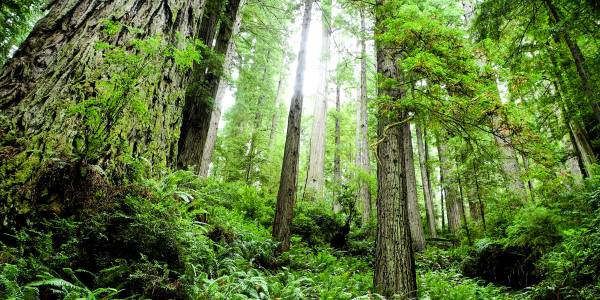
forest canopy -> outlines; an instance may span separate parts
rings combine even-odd
[[[370,0],[232,0],[106,1],[10,0],[0,2],[0,299],[600,299],[600,43],[600,4],[593,0]]]

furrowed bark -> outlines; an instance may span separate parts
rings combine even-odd
[[[415,266],[412,247],[409,220],[406,176],[405,171],[405,156],[403,128],[409,126],[406,121],[398,123],[408,116],[404,113],[388,111],[386,106],[380,105],[378,113],[377,174],[378,187],[377,200],[377,225],[374,273],[374,283],[375,291],[387,298],[398,297],[405,299],[416,297],[417,293]],[[401,75],[396,67],[397,54],[379,40],[376,44],[377,52],[377,72],[384,78],[391,78],[402,82]],[[376,25],[379,33],[386,30],[384,23],[387,17],[389,0],[378,0],[376,7]],[[402,101],[405,95],[404,91],[397,87],[384,86],[378,90],[379,96],[384,96],[392,101]]]
[[[110,0],[104,1],[82,0],[78,1],[58,1],[50,3],[47,15],[40,20],[12,58],[4,66],[0,74],[0,111],[8,122],[1,126],[0,138],[12,131],[22,144],[12,146],[19,152],[10,158],[14,163],[0,161],[0,172],[6,180],[3,184],[13,184],[17,187],[21,187],[33,178],[36,169],[45,162],[58,156],[71,155],[77,146],[76,142],[84,133],[81,114],[72,112],[73,107],[97,95],[95,84],[98,80],[106,80],[113,74],[98,74],[97,67],[105,63],[102,50],[96,47],[101,42],[116,47],[130,49],[133,38],[142,39],[160,34],[166,43],[176,46],[183,46],[176,33],[191,39],[198,33],[204,2],[199,0],[143,1]],[[96,164],[110,173],[118,167],[114,165],[124,157],[143,158],[150,162],[153,170],[168,167],[177,155],[177,137],[181,120],[181,105],[189,73],[180,70],[172,58],[165,58],[152,66],[157,68],[156,81],[145,85],[142,80],[135,88],[135,92],[147,95],[140,100],[148,110],[143,120],[135,115],[130,116],[130,121],[107,125],[107,129],[120,142],[104,145],[98,159],[90,163]],[[17,200],[19,191],[9,186],[2,186],[6,190],[12,190],[3,202],[2,215],[8,216],[7,209],[20,214],[32,209],[33,204],[22,206]],[[117,25],[117,32],[107,34],[108,20]],[[130,31],[127,26],[139,29],[139,33]]]

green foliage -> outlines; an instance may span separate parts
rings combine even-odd
[[[515,216],[512,224],[508,227],[506,245],[513,246],[529,247],[540,253],[545,252],[561,240],[560,232],[557,225],[558,221],[556,215],[551,211],[543,207],[528,207],[519,211]]]
[[[33,27],[35,23],[43,14],[42,7],[46,2],[45,0],[7,0],[0,3],[0,66],[4,64],[5,62],[27,36]]]

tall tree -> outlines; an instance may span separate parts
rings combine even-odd
[[[413,250],[417,251],[422,251],[425,247],[425,239],[418,200],[416,178],[415,165],[413,156],[412,135],[410,126],[405,126],[403,129],[403,147],[406,151],[404,155],[405,162],[404,163],[404,171],[406,178],[408,210]]]
[[[194,66],[191,81],[186,91],[178,148],[178,159],[177,163],[180,168],[194,167],[198,172],[202,164],[202,159],[210,127],[210,123],[220,80],[222,76],[222,64],[214,66],[207,66],[203,64]],[[200,39],[218,55],[225,56],[233,34],[235,21],[239,16],[242,0],[228,0],[226,4],[222,1],[214,1],[209,3],[206,14],[202,21],[203,28],[211,28],[200,32]],[[214,47],[211,47],[215,38]]]
[[[365,12],[365,8],[360,8],[360,28],[361,32],[360,41],[361,52],[360,61],[360,99],[357,126],[358,137],[357,142],[357,155],[356,159],[358,168],[365,174],[369,174],[371,170],[369,154],[368,139],[368,110],[367,79],[367,57],[366,44],[367,34]],[[369,223],[371,215],[371,195],[369,183],[365,180],[364,176],[359,176],[359,187],[358,194],[363,206],[363,224]]]
[[[203,147],[202,155],[199,167],[199,175],[205,177],[208,175],[209,169],[211,163],[217,136],[219,122],[220,122],[222,111],[222,104],[228,85],[228,76],[232,67],[233,58],[235,53],[235,39],[231,38],[228,43],[223,62],[223,75],[220,77],[214,100],[212,111],[210,116],[209,127],[207,134],[206,140]],[[239,32],[242,19],[241,9],[239,8],[232,27],[232,36],[236,36]],[[241,0],[238,6],[243,7],[245,3],[245,0]]]
[[[423,190],[424,199],[426,210],[427,223],[431,237],[435,238],[437,235],[433,201],[432,196],[431,182],[430,182],[427,150],[425,145],[426,141],[425,142],[426,137],[422,131],[419,122],[415,123],[416,130],[418,149],[421,175]]]
[[[407,189],[406,175],[404,165],[406,152],[403,131],[409,124],[403,118],[408,117],[406,113],[388,109],[388,105],[381,103],[378,108],[378,118],[377,133],[378,137],[377,150],[378,165],[377,170],[378,191],[377,196],[377,225],[374,273],[374,286],[377,293],[390,298],[397,294],[404,298],[415,298],[417,290],[415,269],[409,221]],[[385,43],[384,35],[390,30],[386,25],[392,11],[394,1],[384,0],[377,0],[375,9],[376,27],[378,38],[376,43],[377,61],[377,70],[383,80],[378,92],[380,97],[394,103],[402,101],[405,96],[405,91],[399,86],[388,81],[402,82],[401,74],[398,72],[397,63],[398,54],[393,46]]]
[[[458,187],[452,169],[453,163],[451,163],[448,156],[447,141],[443,141],[438,137],[438,152],[440,164],[440,173],[443,178],[443,183],[445,208],[448,224],[448,228],[451,233],[457,233],[460,229],[461,223]]]
[[[308,170],[306,181],[306,185],[304,193],[308,193],[308,198],[313,200],[323,198],[324,178],[325,152],[326,118],[327,114],[328,74],[328,69],[330,58],[330,49],[332,29],[332,4],[331,0],[323,0],[321,2],[322,18],[321,16],[322,38],[319,68],[319,84],[315,100],[313,124],[311,133],[309,159]]]
[[[292,96],[288,120],[287,132],[278,194],[272,233],[273,237],[281,243],[278,250],[283,252],[288,250],[290,246],[291,230],[291,224],[296,197],[299,156],[299,151],[303,94],[304,75],[306,63],[306,52],[313,0],[304,0],[304,8],[300,46],[298,54],[298,62],[293,96]]]

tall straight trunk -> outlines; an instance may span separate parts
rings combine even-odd
[[[485,211],[485,207],[481,198],[481,193],[477,171],[474,164],[473,165],[474,179],[476,194],[478,205],[478,210],[480,214],[483,227],[485,234],[486,230]]]
[[[202,64],[195,64],[191,80],[186,93],[178,147],[179,153],[177,164],[179,168],[194,167],[199,173],[210,126],[211,117],[217,93],[222,71],[222,65],[213,67]],[[210,28],[218,28],[213,50],[214,53],[225,56],[234,30],[234,26],[243,0],[229,0],[224,8],[224,14],[220,13],[222,9],[223,1],[215,1],[221,4],[214,4],[205,16],[203,23],[208,23]],[[200,37],[201,39],[210,49],[215,39],[214,29],[209,33]],[[216,25],[220,19],[220,26]]]
[[[553,71],[555,79],[553,82],[555,89],[562,102],[559,106],[561,110],[562,118],[565,125],[569,130],[571,142],[576,151],[574,152],[577,156],[580,167],[586,177],[590,177],[591,175],[592,166],[596,161],[590,141],[589,135],[583,126],[581,126],[578,120],[572,118],[570,112],[567,108],[573,106],[570,100],[566,98],[565,90],[567,86],[562,78],[560,71],[560,67],[553,51],[549,51],[548,53],[553,66]]]
[[[508,183],[508,187],[511,193],[515,193],[516,197],[523,201],[527,200],[527,193],[523,182],[521,178],[521,173],[519,164],[517,159],[517,155],[515,150],[511,144],[511,139],[509,130],[505,128],[499,116],[496,115],[492,116],[492,121],[495,141],[500,151],[500,160],[503,173]]]
[[[367,81],[367,64],[366,41],[367,34],[364,9],[360,9],[361,27],[361,33],[362,35],[360,41],[361,48],[360,69],[360,99],[358,116],[357,141],[357,165],[365,175],[371,172],[368,141],[368,114]],[[371,215],[371,196],[369,183],[361,177],[359,183],[358,196],[363,205],[363,211],[362,220],[363,224],[367,224],[369,222]]]
[[[267,150],[271,151],[277,129],[277,122],[278,118],[281,95],[283,88],[283,84],[285,76],[285,73],[282,67],[280,76],[278,81],[276,94],[275,96],[274,109],[273,113],[271,117],[271,124]],[[283,66],[287,65],[287,59],[284,58]]]
[[[251,184],[251,177],[252,169],[254,169],[254,159],[256,155],[256,150],[258,139],[258,135],[261,129],[262,119],[262,107],[264,99],[264,94],[261,93],[257,100],[256,110],[254,120],[251,137],[250,137],[248,154],[247,159],[246,173],[245,180],[247,184]],[[268,78],[268,69],[266,65],[263,68],[262,78],[261,82],[267,82]],[[267,50],[266,57],[270,57],[271,50]]]
[[[467,238],[469,245],[472,245],[472,241],[469,227],[464,206],[463,188],[463,184],[460,178],[460,175],[457,176],[458,183],[460,195],[459,208],[460,206],[460,213],[462,220],[463,227],[465,230],[467,237]]]
[[[398,294],[401,298],[412,298],[417,296],[416,276],[409,221],[407,187],[404,164],[406,151],[403,140],[403,128],[410,125],[397,122],[406,117],[406,113],[399,113],[392,117],[385,107],[379,106],[377,131],[378,135],[377,154],[378,159],[377,176],[378,187],[377,200],[377,219],[376,242],[374,269],[374,287],[376,292],[389,299]],[[398,71],[395,50],[384,45],[379,40],[376,44],[377,50],[377,72],[384,78],[402,81],[402,75]],[[375,9],[376,15],[376,28],[385,31],[384,25],[387,15],[391,10],[388,6],[393,1],[387,0],[377,0]],[[405,92],[399,88],[385,87],[378,91],[379,95],[399,102],[405,97]]]
[[[420,168],[421,172],[421,176],[423,188],[424,199],[426,211],[427,222],[429,230],[430,236],[434,238],[437,236],[436,229],[434,209],[430,179],[429,172],[429,168],[428,164],[425,144],[423,134],[419,122],[415,122],[416,131],[418,148]]]
[[[440,172],[443,177],[444,182],[443,186],[445,198],[446,212],[448,224],[448,230],[452,233],[459,232],[461,223],[460,216],[460,211],[458,189],[456,181],[451,174],[451,164],[447,156],[447,149],[445,143],[438,138],[438,152],[440,163]]]
[[[418,200],[416,180],[415,163],[414,164],[412,141],[411,130],[410,126],[404,126],[402,134],[403,134],[403,147],[405,151],[404,156],[404,170],[406,178],[408,210],[413,250],[419,252],[425,249],[425,239]]]
[[[524,170],[526,174],[529,172],[529,167],[530,169],[529,162],[529,158],[523,154],[521,154],[521,156],[523,163]],[[529,179],[527,179],[527,184],[528,190],[531,198],[531,202],[535,200],[535,196],[533,190],[533,182]]]
[[[596,120],[596,127],[600,121],[600,105],[591,82],[590,74],[586,66],[584,57],[576,41],[573,41],[568,32],[568,31],[563,28],[558,31],[560,36],[568,47],[576,67],[577,72],[580,78],[582,88],[585,96],[591,104],[593,113]],[[558,11],[551,0],[543,0],[548,10],[551,17],[551,23],[554,25],[558,25],[562,21]]]
[[[310,150],[305,192],[310,200],[323,199],[324,177],[325,153],[326,119],[327,113],[328,77],[328,69],[330,57],[330,52],[332,16],[331,0],[321,0],[322,18],[322,44],[320,56],[319,83],[315,102],[314,113],[314,118],[311,135]]]
[[[291,224],[296,197],[299,156],[299,150],[303,96],[304,73],[306,62],[306,51],[311,15],[313,0],[305,0],[303,17],[301,38],[293,97],[292,96],[288,119],[287,132],[278,193],[272,234],[274,239],[282,243],[278,247],[278,252],[283,252],[288,250],[290,246],[291,228]]]
[[[235,52],[235,39],[229,39],[224,59],[223,66],[224,74],[220,77],[214,100],[213,109],[211,113],[207,135],[202,154],[199,170],[199,174],[202,178],[208,176],[209,169],[211,163],[217,136],[218,128],[222,112],[222,103],[228,86],[228,82],[226,76],[232,67],[232,63]],[[233,24],[232,36],[236,36],[238,33],[240,28],[242,16],[240,8],[238,11]],[[245,0],[241,0],[238,6],[242,7],[245,3]]]
[[[15,144],[7,145],[15,155],[3,156],[0,161],[1,173],[6,176],[0,186],[15,192],[0,204],[1,225],[8,214],[7,210],[23,212],[34,208],[31,202],[20,208],[19,198],[21,187],[29,181],[37,168],[57,154],[68,154],[73,152],[84,131],[82,124],[83,115],[70,112],[73,107],[97,95],[96,81],[104,80],[113,74],[98,74],[98,68],[108,64],[102,56],[105,51],[96,47],[99,42],[105,42],[112,46],[130,49],[134,35],[128,31],[126,26],[138,28],[142,31],[134,37],[140,39],[160,34],[169,44],[180,46],[177,32],[188,38],[195,37],[205,2],[198,0],[178,1],[179,18],[172,18],[173,7],[167,2],[146,1],[142,2],[120,0],[106,1],[81,0],[77,1],[50,1],[47,14],[39,21],[11,59],[7,61],[0,72],[0,109],[7,122],[0,125],[3,129],[0,138],[9,131],[15,134]],[[102,143],[102,153],[97,161],[108,173],[116,158],[129,155],[135,158],[144,157],[151,162],[153,167],[165,167],[175,158],[177,151],[176,138],[180,122],[180,110],[178,104],[184,101],[181,96],[190,73],[181,71],[171,58],[162,58],[153,65],[157,81],[146,85],[140,84],[135,86],[134,91],[148,96],[140,100],[148,109],[145,123],[130,115],[132,121],[109,126],[119,143]],[[115,34],[108,34],[105,29],[107,19],[123,24]],[[123,66],[109,65],[115,69]],[[15,163],[8,162],[14,159],[20,160]]]
[[[333,209],[334,213],[339,213],[342,209],[342,205],[338,202],[339,192],[339,188],[341,184],[341,168],[340,164],[341,162],[340,155],[341,133],[340,121],[341,105],[341,98],[340,96],[341,92],[340,83],[336,81],[336,106],[335,129],[335,138],[334,161],[334,193],[333,197],[334,201]]]

